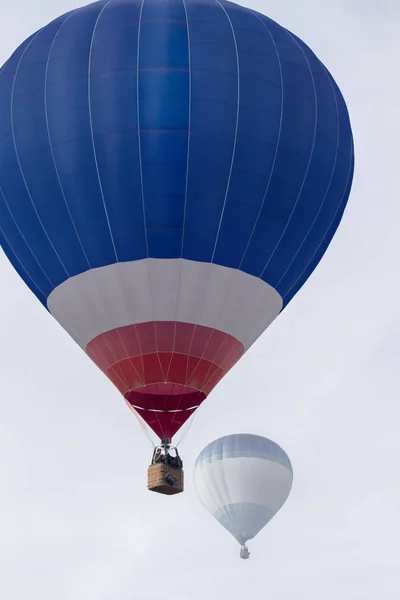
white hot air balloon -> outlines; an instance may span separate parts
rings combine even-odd
[[[254,537],[274,516],[284,504],[291,490],[293,479],[293,470],[288,456],[280,446],[267,438],[251,434],[234,434],[217,439],[206,446],[197,458],[194,469],[194,484],[198,496],[205,507],[235,538],[241,546],[240,558],[250,558],[246,542]]]

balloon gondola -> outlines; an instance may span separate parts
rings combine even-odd
[[[176,447],[171,445],[171,438],[166,438],[161,440],[161,444],[154,448],[152,460],[151,464],[148,468],[148,490],[167,495],[174,495],[183,492],[184,486],[183,462]]]
[[[42,304],[112,382],[131,409],[159,439],[173,438],[217,385],[284,308],[309,277],[326,250],[340,222],[350,191],[354,167],[352,134],[345,102],[331,75],[304,42],[267,17],[231,2],[202,0],[102,0],[61,15],[25,40],[2,67],[0,74],[0,244],[13,266]]]

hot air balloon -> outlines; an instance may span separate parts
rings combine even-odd
[[[353,174],[353,143],[347,108],[335,81],[313,52],[292,33],[259,13],[223,0],[101,0],[62,15],[25,40],[7,61],[0,72],[0,243],[10,262],[43,305],[120,391],[129,407],[155,432],[163,449],[226,374],[284,308],[316,267],[335,233],[348,200]]]
[[[278,444],[266,438],[251,434],[234,434],[217,439],[205,447],[197,458],[194,469],[194,484],[198,497],[205,507],[218,521],[241,544],[240,557],[247,560],[250,555],[246,542],[254,537],[274,516],[284,504],[291,490],[293,479],[293,470],[288,456]]]

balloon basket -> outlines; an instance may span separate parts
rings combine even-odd
[[[184,476],[183,469],[177,469],[163,463],[150,465],[148,468],[148,483],[147,487],[151,491],[166,495],[173,495],[178,494],[184,491]]]

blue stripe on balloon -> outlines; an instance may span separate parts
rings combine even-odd
[[[212,463],[221,460],[225,460],[237,458],[258,458],[275,462],[283,466],[293,473],[291,463],[287,455],[282,448],[274,442],[264,437],[252,434],[232,434],[234,435],[225,436],[214,441],[205,447],[196,461],[195,468],[198,468],[207,463]]]
[[[275,513],[267,507],[258,504],[241,502],[241,503],[230,504],[222,507],[213,515],[218,521],[228,532],[232,534],[239,543],[243,545],[249,540],[255,537],[260,530],[272,519]]]

